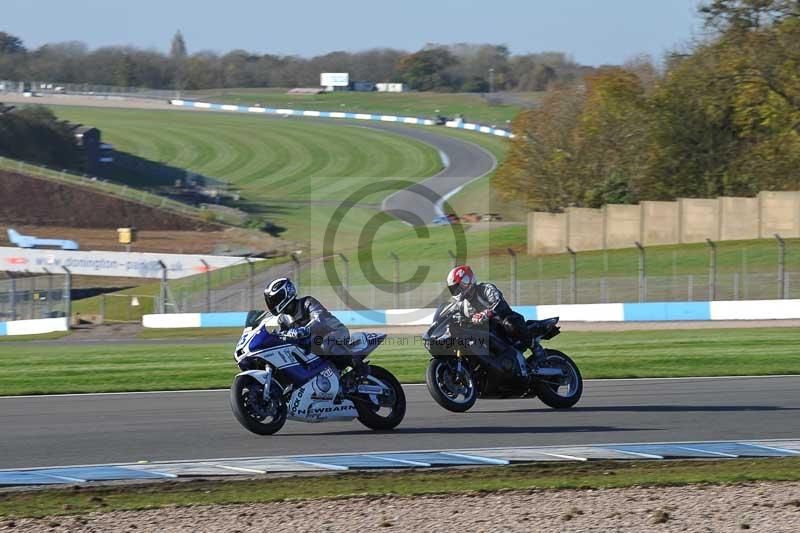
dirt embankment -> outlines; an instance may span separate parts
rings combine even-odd
[[[217,231],[223,229],[220,225],[185,216],[99,192],[87,187],[74,186],[14,172],[0,171],[0,222],[8,224],[86,228],[115,228],[127,226],[134,226],[141,230],[182,230]]]

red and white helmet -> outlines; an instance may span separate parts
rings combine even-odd
[[[468,293],[476,284],[476,278],[471,268],[465,264],[452,269],[448,275],[447,280],[447,285],[450,292],[454,297],[460,297]]]

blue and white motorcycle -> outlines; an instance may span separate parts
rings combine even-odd
[[[286,337],[277,330],[268,330],[271,325],[290,325],[292,318],[285,314],[276,318],[258,311],[251,311],[248,315],[244,331],[234,351],[234,357],[242,372],[236,376],[231,387],[231,407],[236,418],[247,430],[260,435],[271,435],[280,430],[288,419],[305,422],[359,421],[369,428],[376,430],[389,430],[397,426],[405,416],[406,400],[401,384],[390,372],[380,366],[368,365],[368,372],[357,372],[344,363],[337,365],[310,352],[305,341]],[[386,335],[374,333],[358,333],[351,336],[348,349],[354,356],[363,360],[385,339]]]

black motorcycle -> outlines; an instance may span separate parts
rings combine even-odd
[[[532,354],[526,359],[523,354],[526,347],[516,345],[503,336],[501,327],[478,327],[461,314],[459,306],[449,301],[437,309],[431,326],[423,337],[426,348],[432,357],[427,369],[426,382],[429,392],[437,403],[446,409],[455,412],[465,412],[473,406],[478,397],[490,399],[539,397],[543,403],[553,408],[570,408],[578,402],[582,394],[583,384],[579,369],[569,356],[559,351],[543,348],[540,341],[551,339],[560,333],[557,317],[539,321],[527,320],[526,325],[533,337]]]

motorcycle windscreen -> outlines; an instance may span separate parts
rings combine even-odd
[[[276,346],[282,344],[288,344],[284,340],[272,334],[263,326],[250,340],[248,344],[248,350],[252,352],[264,349],[272,346]]]

